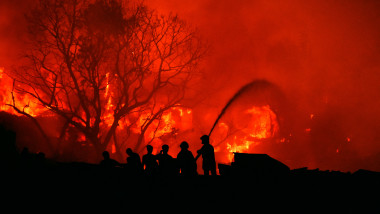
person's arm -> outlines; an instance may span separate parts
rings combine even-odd
[[[142,163],[141,161],[142,165],[143,170],[144,169],[145,163],[146,162],[144,156],[142,158]]]
[[[115,166],[120,167],[122,166],[122,164],[115,160],[114,161],[113,159]]]
[[[161,150],[158,154],[154,155],[155,160],[159,160],[163,154],[163,150]]]
[[[196,152],[198,153],[197,156],[195,157],[195,161],[197,161],[197,159],[201,156],[203,147],[201,149]]]

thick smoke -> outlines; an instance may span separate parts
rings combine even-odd
[[[304,166],[324,169],[347,170],[351,171],[361,168],[380,170],[378,163],[380,159],[380,116],[379,112],[380,106],[380,47],[379,43],[380,33],[380,1],[276,1],[228,0],[224,1],[208,0],[149,0],[145,3],[165,13],[174,12],[199,30],[212,47],[202,66],[204,73],[201,81],[194,85],[186,100],[188,105],[193,107],[193,125],[199,134],[205,134],[209,132],[218,114],[231,97],[243,86],[257,79],[265,79],[282,89],[288,102],[286,120],[280,129],[287,130],[290,141],[286,147],[281,146],[280,153],[274,145],[268,149],[268,153],[277,157],[292,168]],[[23,41],[26,34],[26,26],[24,16],[33,1],[0,1],[0,66],[6,68],[17,62],[16,58],[22,54]],[[197,141],[193,147],[200,146],[198,136],[188,141]]]
[[[380,2],[376,1],[238,1],[193,0],[180,2],[171,0],[161,1],[151,0],[147,2],[165,12],[171,11],[180,15],[199,28],[211,44],[212,48],[209,58],[205,62],[204,69],[205,73],[204,82],[198,87],[209,97],[202,97],[202,102],[198,106],[207,117],[206,126],[211,127],[213,121],[209,124],[207,120],[218,117],[211,112],[218,112],[240,87],[255,79],[265,79],[279,86],[287,96],[292,113],[288,122],[293,145],[289,145],[289,152],[294,155],[283,159],[292,159],[293,167],[301,165],[325,169],[354,170],[361,168],[380,170],[378,163],[380,159],[379,133],[380,81],[380,48],[379,44],[380,32],[379,26],[380,22]],[[308,158],[295,160],[306,153]]]
[[[18,62],[24,53],[22,48],[25,47],[25,38],[27,34],[27,23],[25,17],[25,15],[31,7],[36,2],[29,0],[14,0],[16,1],[8,0],[0,1],[0,67],[5,67],[8,69],[13,65]]]

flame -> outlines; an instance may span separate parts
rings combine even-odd
[[[217,146],[216,151],[225,151],[224,157],[222,157],[221,162],[231,162],[233,159],[233,153],[238,152],[255,152],[255,146],[262,144],[264,140],[269,139],[274,137],[279,130],[279,127],[276,114],[272,111],[269,105],[265,105],[260,107],[254,106],[248,109],[244,112],[242,117],[235,123],[242,124],[246,124],[240,130],[234,131],[232,130],[233,128],[225,122],[219,123],[218,128],[222,135],[226,137],[225,143]],[[279,141],[280,142],[285,142],[285,137]],[[230,137],[227,135],[233,133]]]
[[[112,154],[116,153],[116,147],[114,143],[112,143],[112,148],[111,152]]]
[[[266,106],[258,107],[251,107],[253,108],[247,110],[247,113],[251,114],[251,117],[252,121],[249,125],[247,131],[248,131],[250,136],[255,138],[262,139],[272,137],[278,131],[279,127],[277,121],[277,118],[273,111],[270,109],[269,105],[264,105]],[[272,121],[276,121],[276,122],[272,122]]]
[[[145,142],[149,142],[169,134],[174,135],[180,130],[187,130],[192,128],[192,110],[188,108],[178,107],[174,107],[164,112],[159,119],[153,121],[144,135]],[[0,67],[0,83],[2,87],[0,89],[0,111],[4,111],[13,114],[18,115],[18,112],[9,105],[13,104],[12,91],[14,82],[13,79],[4,72],[4,68]],[[32,97],[27,94],[23,94],[14,92],[15,105],[21,110],[34,117],[43,115],[54,116],[51,114],[47,114],[50,110],[38,104]],[[113,114],[114,107],[112,102],[113,92],[110,86],[110,75],[108,72],[105,77],[106,85],[105,90],[103,95],[105,102],[104,114],[102,116],[102,126],[109,127],[112,125],[114,119]],[[144,112],[138,116],[137,123],[133,126],[132,131],[136,134],[140,134],[141,130],[140,128],[152,115],[149,113]],[[131,125],[130,118],[126,117],[119,120],[119,129],[122,130]],[[81,134],[76,140],[82,142],[86,141],[86,137]],[[111,148],[112,153],[116,153],[116,148],[113,142]],[[162,141],[158,140],[162,145]],[[82,122],[78,120],[77,122]]]
[[[219,130],[222,136],[228,135],[223,144],[215,147],[215,151],[224,153],[223,162],[231,162],[233,157],[233,152],[255,152],[255,147],[267,139],[273,138],[279,129],[276,115],[271,109],[269,105],[263,106],[253,106],[240,113],[241,115],[235,118],[235,123],[231,124],[225,121],[221,121],[218,125]],[[145,143],[149,143],[158,148],[160,146],[165,143],[170,145],[169,138],[174,139],[182,131],[191,130],[193,127],[192,119],[193,115],[192,109],[177,106],[166,111],[151,123],[144,135],[144,139]],[[0,110],[14,114],[18,114],[12,107],[6,104],[13,104],[12,94],[13,80],[5,73],[3,68],[0,68],[0,83],[2,86],[0,89]],[[32,98],[26,94],[14,93],[14,99],[17,107],[27,113],[33,116],[50,115],[45,113],[49,110],[35,103]],[[113,124],[113,105],[112,100],[113,92],[110,86],[110,78],[108,72],[105,78],[107,84],[103,95],[105,100],[105,104],[104,113],[102,117],[102,126],[109,127]],[[131,131],[137,134],[141,134],[141,128],[145,123],[151,119],[153,115],[150,111],[143,112],[136,114],[137,121],[134,125],[130,122],[130,118],[126,117],[119,121],[119,130],[123,131],[127,127],[132,126]],[[115,153],[117,148],[112,141],[109,148],[111,152]],[[77,140],[83,142],[87,140],[84,135],[79,135]],[[279,142],[285,142],[285,138],[277,140]],[[235,127],[238,131],[233,131]],[[346,142],[350,142],[349,137]]]
[[[161,115],[160,119],[154,120],[146,132],[144,139],[147,142],[151,142],[154,138],[158,139],[163,136],[169,134],[175,136],[179,130],[184,131],[190,129],[192,126],[192,111],[186,108],[175,107],[166,111]],[[141,133],[140,127],[144,125],[147,121],[147,120],[151,119],[152,115],[151,113],[143,113],[139,118],[136,128],[133,130],[137,133]]]
[[[263,106],[253,106],[242,112],[242,117],[235,118],[235,126],[222,120],[218,125],[220,131],[225,137],[227,133],[232,134],[227,137],[223,144],[215,147],[215,151],[223,152],[226,154],[222,159],[223,162],[231,162],[233,157],[233,152],[255,152],[255,147],[267,139],[273,138],[278,131],[279,127],[276,114],[271,109],[269,105]],[[164,143],[171,144],[167,140],[166,136],[173,139],[182,131],[191,130],[193,127],[192,119],[193,113],[192,109],[177,106],[166,111],[159,117],[153,121],[144,134],[144,139],[145,143],[151,143],[154,147],[158,147]],[[15,114],[19,114],[10,106],[6,104],[13,104],[12,94],[13,80],[5,73],[3,68],[0,68],[0,83],[3,87],[0,88],[0,110]],[[18,108],[35,117],[49,112],[47,108],[39,105],[31,97],[26,94],[14,93],[15,104]],[[110,78],[108,73],[105,78],[107,84],[103,95],[105,100],[105,106],[102,121],[103,126],[110,127],[113,121],[113,105],[112,100],[113,92],[110,86]],[[122,132],[125,127],[133,126],[131,131],[137,134],[141,134],[141,127],[152,117],[152,113],[148,112],[140,112],[137,116],[137,121],[134,125],[130,122],[130,118],[126,117],[119,121],[119,128]],[[110,149],[112,153],[116,153],[116,147],[112,141]],[[84,135],[79,135],[78,140],[81,142],[87,141]],[[236,132],[230,133],[234,128],[239,130]],[[278,142],[285,142],[285,139],[279,139]]]
[[[0,93],[0,111],[4,111],[13,114],[18,114],[16,110],[14,110],[12,106],[9,105],[13,104],[12,94],[12,90],[14,87],[14,83],[13,79],[4,72],[4,68],[0,66],[0,86],[1,84]],[[35,117],[40,115],[48,110],[42,106],[39,105],[35,102],[33,102],[33,98],[29,95],[28,94],[14,93],[14,99],[16,107],[28,114]]]

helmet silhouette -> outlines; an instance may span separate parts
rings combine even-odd
[[[203,135],[200,139],[202,140],[202,144],[206,144],[204,143],[208,144],[209,142],[209,136],[207,135]]]

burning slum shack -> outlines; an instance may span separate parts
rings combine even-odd
[[[169,155],[176,156],[180,150],[179,144],[186,139],[193,154],[200,147],[199,136],[210,133],[210,142],[214,147],[218,163],[231,163],[234,153],[265,153],[281,161],[291,168],[307,167],[333,170],[354,171],[363,168],[376,171],[380,170],[379,134],[379,59],[378,41],[379,35],[377,14],[379,6],[376,2],[353,1],[348,3],[301,1],[297,4],[245,1],[240,3],[193,1],[169,4],[149,0],[141,4],[137,1],[101,0],[41,0],[9,1],[5,0],[0,2],[0,112],[0,124],[17,133],[16,146],[20,150],[27,146],[32,153],[44,152],[47,157],[57,161],[99,163],[103,151],[108,151],[113,158],[121,162],[127,160],[126,149],[130,148],[141,155],[145,154],[145,145],[152,145],[156,155],[163,144],[170,145]],[[211,11],[208,5],[219,5]]]

